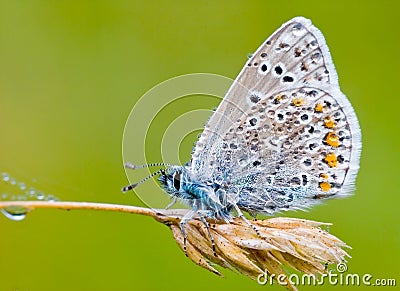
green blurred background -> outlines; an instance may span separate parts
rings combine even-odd
[[[399,80],[399,5],[392,1],[98,1],[8,1],[0,0],[0,172],[7,172],[15,178],[64,200],[105,202],[144,205],[135,195],[121,195],[120,188],[128,182],[123,168],[121,148],[125,122],[136,101],[147,91],[164,80],[183,74],[202,72],[218,74],[234,78],[245,62],[247,54],[253,52],[273,31],[290,18],[300,15],[310,18],[325,35],[337,69],[342,89],[351,101],[358,115],[363,135],[363,149],[356,195],[348,199],[331,201],[308,212],[292,212],[287,215],[334,223],[330,231],[352,245],[349,273],[370,273],[375,278],[395,278],[400,281],[398,264],[400,239],[398,211],[400,201],[399,180],[399,117],[400,99],[396,90]],[[82,211],[36,210],[20,223],[0,217],[0,290],[207,290],[285,290],[278,286],[260,286],[244,276],[223,269],[225,278],[220,278],[194,264],[180,251],[167,227],[157,223],[150,218],[118,213]],[[190,134],[179,149],[182,160],[188,160],[196,134]],[[149,143],[146,149],[148,161],[158,161],[161,157],[158,143]],[[182,100],[175,109],[165,109],[178,114],[193,109],[194,103]],[[198,103],[201,108],[214,108],[220,102],[213,97]],[[342,287],[325,285],[326,289],[337,290]],[[299,287],[306,291],[316,287]],[[150,191],[161,191],[151,185]],[[157,126],[152,135],[157,136]]]

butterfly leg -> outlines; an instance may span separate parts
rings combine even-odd
[[[258,237],[262,237],[258,229],[247,219],[239,208],[236,203],[233,203],[235,209],[239,217],[249,226],[255,231]]]
[[[194,217],[197,211],[191,210],[184,215],[180,222],[180,226],[181,232],[183,236],[184,241],[183,242],[183,246],[185,255],[187,256],[187,249],[186,245],[187,241],[187,234],[185,228],[186,223]]]
[[[216,256],[217,256],[216,252],[214,239],[210,229],[210,225],[209,224],[203,215],[199,212],[199,216],[201,221],[202,221],[206,228],[208,232],[208,234],[210,238],[211,243],[213,252],[215,257]]]
[[[165,208],[165,210],[167,210],[171,208],[177,201],[177,197],[173,197],[173,199]]]

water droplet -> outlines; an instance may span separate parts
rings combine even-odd
[[[36,197],[36,190],[34,188],[30,188],[27,192],[26,190],[26,194],[27,194],[31,197]]]
[[[20,189],[21,190],[25,190],[26,189],[26,185],[24,183],[20,182],[19,184],[18,182],[18,185]]]
[[[8,182],[10,180],[10,176],[6,173],[2,173],[2,179],[4,182]]]
[[[44,199],[50,202],[54,202],[59,200],[52,194],[50,194]]]
[[[5,192],[0,195],[0,199],[5,200],[16,201],[35,200],[58,201],[60,200],[56,196],[52,194],[46,195],[43,191],[39,191],[23,182],[18,181],[7,173],[2,172],[4,173],[0,173],[0,182],[2,181],[6,183],[8,188],[13,187],[13,189],[1,190]]]
[[[38,191],[36,196],[38,200],[43,200],[45,198],[45,194],[43,192],[39,191],[39,193]]]
[[[27,213],[28,213],[28,209],[24,207],[18,206],[11,206],[0,210],[2,214],[9,219],[15,221],[21,221],[25,218]]]

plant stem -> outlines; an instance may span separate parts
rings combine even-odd
[[[21,207],[25,208],[29,211],[36,209],[44,208],[53,209],[76,210],[96,210],[111,211],[128,213],[144,215],[152,217],[158,221],[165,223],[171,222],[171,219],[178,219],[182,214],[182,210],[164,210],[147,208],[127,205],[112,204],[106,203],[84,202],[76,202],[64,201],[60,202],[40,201],[0,201],[0,209],[5,209],[9,207]],[[173,218],[170,216],[179,216]]]

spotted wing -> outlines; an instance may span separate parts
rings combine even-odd
[[[354,186],[355,177],[358,170],[361,145],[361,137],[357,119],[350,104],[341,92],[325,85],[317,87],[303,86],[271,94],[257,103],[229,129],[222,139],[222,146],[218,153],[219,159],[216,166],[219,172],[224,173],[223,180],[228,192],[236,196],[235,201],[239,207],[251,213],[270,213],[281,210],[304,208],[309,207],[324,198],[349,195]]]
[[[221,171],[218,165],[223,153],[222,144],[226,134],[236,122],[248,114],[252,107],[256,106],[273,94],[294,88],[309,87],[319,87],[326,84],[334,88],[338,87],[336,72],[327,46],[323,36],[319,30],[313,26],[310,20],[300,17],[296,17],[284,24],[270,37],[266,40],[248,61],[231,87],[218,108],[208,122],[196,146],[192,156],[191,171],[198,181],[210,179]],[[347,104],[346,98],[340,93],[341,98]]]
[[[350,102],[340,91],[335,70],[328,48],[322,35],[307,19],[297,17],[286,23],[271,36],[256,52],[243,69],[214,114],[209,121],[193,155],[191,170],[197,180],[211,180],[223,184],[240,208],[254,213],[261,212],[268,213],[283,209],[304,208],[313,204],[322,198],[348,195],[353,188],[356,175],[358,170],[361,147],[361,135],[356,116]]]

